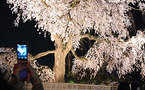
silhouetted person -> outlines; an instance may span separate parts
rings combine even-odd
[[[23,86],[25,81],[32,83],[32,90],[43,90],[43,86],[39,79],[39,78],[36,73],[34,69],[32,67],[29,62],[26,63],[19,61],[18,62],[14,67],[12,80],[11,78],[11,85],[16,85],[16,87],[18,83],[19,85]],[[22,87],[21,87],[17,89],[22,89]]]
[[[117,90],[130,90],[129,84],[125,82],[121,82],[119,85]]]
[[[138,90],[136,89],[140,90],[137,88],[141,86],[140,85],[137,81],[135,81],[131,83],[131,88],[132,86],[131,90]]]

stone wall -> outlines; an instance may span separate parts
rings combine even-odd
[[[40,86],[42,85],[37,85],[33,88],[37,88],[39,90],[44,90],[42,89],[47,90],[117,90],[116,87],[107,86],[103,85],[94,85],[82,84],[78,84],[64,83],[42,83],[43,87]],[[15,88],[20,88],[18,89],[22,88],[21,89],[23,88],[23,90],[31,90],[32,89],[32,85],[30,84],[26,84],[24,85],[16,85]]]

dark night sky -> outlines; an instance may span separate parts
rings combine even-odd
[[[54,43],[50,40],[50,34],[48,34],[47,38],[44,38],[43,34],[39,35],[39,33],[38,33],[36,28],[34,28],[35,22],[33,21],[28,21],[25,23],[24,24],[21,20],[19,25],[20,26],[16,27],[15,28],[13,23],[16,17],[16,15],[12,14],[12,13],[9,8],[8,5],[7,3],[6,5],[6,0],[0,0],[0,47],[11,47],[16,48],[16,43],[21,42],[27,42],[28,44],[28,52],[32,54],[33,55],[38,54],[36,53],[43,52],[48,50],[52,50],[56,47],[54,47]],[[50,66],[52,68],[54,62],[53,61],[53,55],[48,55],[39,59],[38,60],[39,63],[41,64]]]

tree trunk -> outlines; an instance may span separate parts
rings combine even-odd
[[[53,70],[55,74],[55,82],[64,82],[65,68],[65,58],[66,56],[63,51],[62,48],[58,48],[57,50],[56,48],[55,57],[55,58]]]
[[[63,39],[59,37],[57,35],[53,37],[55,37],[55,50],[54,57],[55,57],[53,70],[55,74],[55,82],[64,82],[65,80],[64,76],[65,74],[65,60],[66,56],[71,49],[72,47],[71,38],[69,38],[69,40],[66,46],[64,46],[62,42],[63,40]]]

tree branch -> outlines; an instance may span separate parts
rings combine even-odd
[[[29,56],[30,58],[30,60],[38,59],[39,58],[45,56],[49,54],[51,54],[55,53],[55,50],[49,51],[51,50],[44,52],[42,52],[34,56]]]
[[[42,2],[46,7],[50,7],[50,6],[46,4],[44,0],[41,0]]]
[[[142,10],[129,6],[131,7],[129,8],[134,10],[139,11],[145,14],[145,11],[142,11]]]
[[[104,39],[98,36],[94,36],[89,34],[88,34],[81,35],[81,38],[88,38],[90,40],[94,40],[99,43],[104,42],[102,41],[107,41],[105,42],[110,43],[110,41],[106,39]]]
[[[71,51],[76,59],[82,61],[88,61],[86,58],[82,57],[78,57],[74,50],[72,48]]]
[[[98,40],[100,38],[97,36],[93,36],[89,34],[88,34],[81,35],[81,38],[87,38],[91,40]]]

